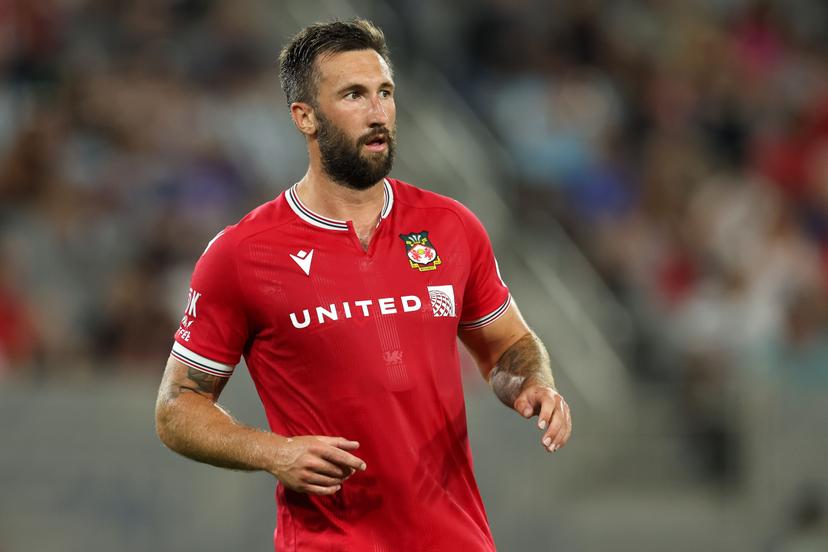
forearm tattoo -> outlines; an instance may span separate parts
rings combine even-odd
[[[527,383],[534,383],[554,388],[555,384],[551,370],[549,357],[544,345],[534,333],[530,333],[519,340],[505,352],[490,373],[489,381],[497,397],[507,406],[513,407],[518,396]]]

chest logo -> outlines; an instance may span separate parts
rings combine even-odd
[[[300,267],[305,274],[309,276],[311,264],[313,256],[314,250],[311,250],[309,253],[301,249],[296,255],[290,254],[291,259]]]
[[[434,317],[456,317],[455,298],[454,291],[452,285],[441,285],[439,286],[428,286],[428,290],[429,296],[432,306]]]
[[[435,270],[442,262],[434,246],[429,239],[427,230],[422,232],[407,234],[400,234],[399,236],[405,244],[406,252],[411,268],[416,269],[422,272],[427,271]]]

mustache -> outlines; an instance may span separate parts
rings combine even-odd
[[[358,141],[358,145],[364,145],[378,138],[381,138],[388,142],[390,141],[393,135],[391,131],[385,127],[375,129],[362,137]]]

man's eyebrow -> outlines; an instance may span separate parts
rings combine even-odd
[[[356,83],[350,83],[343,86],[336,91],[339,93],[343,93],[347,91],[364,91],[368,89],[364,85]]]
[[[337,90],[339,94],[350,91],[365,91],[369,88],[363,84],[355,83],[350,83],[343,86]],[[389,81],[383,81],[379,86],[380,89],[395,89],[394,83]]]

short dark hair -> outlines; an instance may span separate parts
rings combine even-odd
[[[314,105],[318,75],[316,74],[315,61],[321,55],[368,49],[374,49],[391,68],[390,53],[385,41],[384,33],[370,21],[364,19],[356,18],[348,21],[336,21],[324,23],[316,23],[303,29],[291,39],[289,43],[281,50],[279,60],[281,85],[285,93],[288,105],[294,102],[306,102]]]

